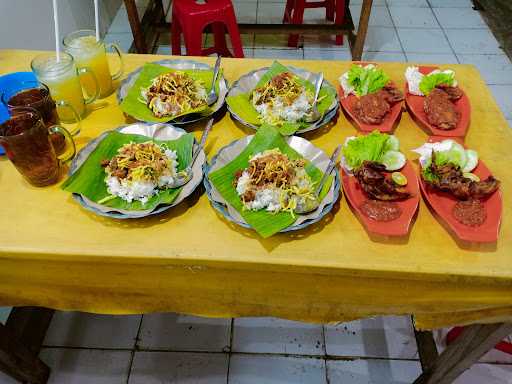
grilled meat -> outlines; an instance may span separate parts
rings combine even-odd
[[[405,188],[399,186],[389,179],[385,177],[386,170],[384,165],[373,161],[364,161],[362,165],[354,171],[354,175],[363,189],[369,196],[371,198],[378,200],[389,201],[402,200],[410,197],[410,193],[405,190]]]
[[[439,85],[435,88],[437,88],[446,92],[449,96],[450,100],[455,101],[461,98],[463,94],[462,90],[458,87],[447,86],[443,85]]]
[[[354,112],[357,118],[363,122],[367,124],[380,124],[382,121],[385,115],[389,112],[390,108],[389,104],[381,94],[379,92],[371,94],[363,96],[357,100],[354,106]]]
[[[354,106],[354,113],[358,119],[367,124],[381,124],[386,114],[390,111],[391,105],[402,100],[403,100],[403,93],[391,84],[389,84],[382,89],[374,93],[368,94],[358,98]]]
[[[432,160],[429,167],[432,174],[435,175],[436,179],[432,181],[425,180],[426,183],[439,190],[450,193],[459,200],[466,200],[483,198],[495,192],[499,187],[500,181],[491,176],[484,180],[477,182],[463,176],[463,172],[459,167],[452,164],[446,164],[438,167],[435,163],[435,151],[432,154]]]
[[[390,83],[384,87],[381,91],[379,91],[389,104],[393,104],[401,101],[405,98],[404,97],[403,93],[397,88]]]
[[[456,96],[460,97],[454,87],[446,87],[444,88],[436,88],[431,91],[429,95],[425,97],[424,104],[424,109],[429,123],[439,128],[439,129],[448,130],[454,129],[457,125],[460,118],[460,114],[455,108],[455,106],[452,100],[456,100]],[[445,91],[450,88],[453,88],[448,91]]]

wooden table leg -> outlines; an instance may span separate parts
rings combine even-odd
[[[478,324],[465,327],[460,336],[442,352],[432,365],[413,383],[416,384],[447,384],[451,383],[474,363],[478,361],[483,355],[494,347],[499,342],[508,335],[512,333],[512,323],[483,324]]]
[[[351,46],[352,59],[357,61],[362,59],[362,55],[367,33],[369,21],[373,0],[363,0],[357,33],[354,40]],[[349,43],[352,40],[349,34]]]
[[[436,345],[431,331],[419,331],[415,329],[414,331],[421,365],[422,367],[422,371],[425,372],[429,370],[434,364],[438,357],[438,353]]]
[[[124,0],[130,25],[134,39],[134,43],[138,54],[143,54],[148,53],[145,39],[140,22],[136,5],[135,0]]]
[[[50,373],[49,367],[39,359],[38,355],[54,311],[49,309],[33,307],[22,307],[13,309],[5,325],[0,324],[0,370],[8,375],[21,382],[37,384],[46,384]]]

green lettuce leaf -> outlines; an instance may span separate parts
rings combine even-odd
[[[348,83],[354,87],[355,94],[359,97],[376,92],[383,88],[390,80],[383,70],[375,67],[362,67],[358,65],[352,65],[348,73]]]
[[[420,90],[424,95],[428,95],[436,86],[443,84],[443,85],[452,86],[455,81],[455,75],[454,71],[449,73],[434,73],[424,76],[421,81],[419,86]]]
[[[352,168],[358,168],[365,160],[372,161],[379,161],[387,150],[388,146],[386,145],[390,136],[379,132],[376,130],[365,136],[360,136],[355,139],[349,141],[342,147],[342,152],[348,165]]]

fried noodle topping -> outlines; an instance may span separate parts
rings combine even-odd
[[[206,105],[207,92],[204,85],[201,81],[195,80],[183,71],[176,71],[160,75],[155,78],[149,88],[140,90],[144,101],[156,117],[173,116],[179,115],[200,107]]]

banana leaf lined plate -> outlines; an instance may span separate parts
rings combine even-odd
[[[173,201],[169,204],[160,204],[152,209],[134,211],[108,207],[108,206],[99,204],[78,193],[73,193],[72,196],[82,207],[99,215],[119,219],[125,219],[140,218],[161,213],[179,204],[187,197],[192,194],[197,187],[201,183],[203,176],[203,166],[206,162],[206,155],[202,150],[198,156],[192,167],[193,177],[188,183],[184,185],[179,193]],[[69,172],[69,176],[75,173],[82,165],[105,137],[111,132],[115,131],[125,134],[131,134],[147,136],[149,141],[153,135],[156,140],[176,140],[188,133],[184,130],[168,124],[156,123],[158,124],[137,123],[120,127],[112,131],[108,131],[91,141],[83,148],[79,152],[71,164]],[[197,148],[197,144],[194,139],[193,149]]]
[[[250,93],[256,88],[258,83],[271,67],[264,67],[245,74],[232,84],[227,95],[227,97]],[[328,89],[334,96],[332,102],[325,112],[322,118],[306,127],[298,130],[294,133],[299,134],[318,129],[331,121],[336,115],[339,103],[338,96],[335,88],[325,79],[322,86],[322,89]],[[318,74],[308,71],[308,70],[292,66],[286,66],[289,70],[298,76],[307,81],[314,84],[317,78]],[[232,117],[247,127],[257,130],[259,126],[248,121],[243,118],[227,103],[227,107]]]
[[[249,144],[254,137],[254,134],[235,141],[224,147],[213,157],[210,164],[205,163],[204,168],[204,172],[205,176],[203,180],[207,195],[213,207],[228,220],[236,224],[246,228],[251,228],[237,210],[226,201],[213,185],[209,179],[210,174],[222,168],[238,156]],[[332,182],[319,207],[314,211],[305,215],[296,215],[297,219],[289,226],[279,232],[286,232],[299,230],[319,221],[331,211],[339,196],[341,184],[339,170],[335,167],[331,174],[333,178]],[[307,140],[297,136],[290,136],[284,139],[289,146],[303,157],[308,160],[321,171],[325,171],[329,162],[329,157],[320,149]]]
[[[211,107],[211,111],[207,114],[200,114],[194,113],[182,116],[168,122],[178,126],[190,124],[200,121],[209,117],[221,109],[224,104],[226,96],[228,92],[228,84],[221,71],[218,80],[219,87],[218,100]],[[207,64],[191,60],[162,60],[153,62],[150,64],[155,64],[177,70],[209,70],[213,71],[213,68]],[[121,104],[128,94],[129,90],[133,87],[142,70],[143,66],[128,74],[126,78],[120,84],[117,94],[117,98],[118,104]],[[137,120],[142,121],[133,116]]]

